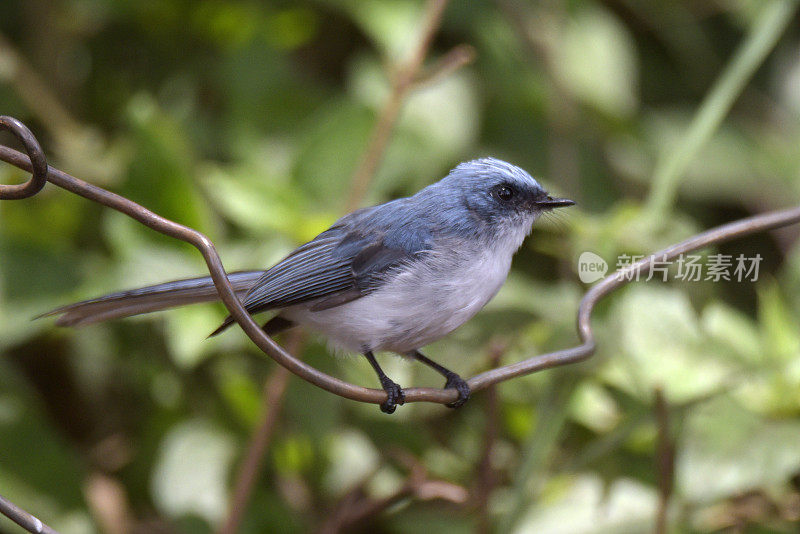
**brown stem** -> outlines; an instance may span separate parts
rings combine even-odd
[[[424,28],[416,48],[407,62],[399,69],[394,77],[389,97],[380,113],[361,161],[352,178],[347,208],[348,212],[358,208],[364,197],[382,159],[403,104],[407,95],[412,88],[427,54],[434,36],[439,27],[444,10],[448,0],[429,0],[426,5]]]
[[[59,138],[71,135],[82,129],[81,125],[59,101],[48,85],[31,66],[30,62],[25,60],[4,35],[0,32],[0,60],[4,55],[7,62],[11,64],[11,69],[10,81],[16,90],[16,94],[23,100],[33,114]]]
[[[290,376],[290,372],[285,367],[278,367],[266,382],[261,409],[262,415],[262,420],[252,436],[244,459],[239,468],[226,520],[218,530],[218,534],[235,534],[238,530],[262,467],[265,454],[269,447],[279,416]],[[302,338],[299,331],[292,331],[287,346],[287,351],[296,355],[302,351]]]
[[[414,82],[414,89],[418,88],[422,86],[434,83],[474,61],[476,54],[475,48],[470,45],[464,44],[456,46],[450,50],[443,56],[432,66],[418,75]]]
[[[405,482],[393,493],[385,497],[377,499],[367,496],[366,486],[374,476],[374,472],[367,476],[352,490],[339,500],[333,511],[327,515],[328,518],[318,530],[318,534],[333,534],[352,531],[355,526],[377,516],[395,504],[407,498],[414,498],[422,500],[439,499],[462,505],[466,502],[468,495],[464,488],[446,481],[430,479],[424,466],[412,455],[406,451],[396,450],[391,453],[398,461],[409,469],[409,474]]]
[[[486,389],[486,420],[481,458],[477,472],[477,481],[472,493],[478,513],[478,522],[477,533],[488,534],[492,531],[488,505],[491,494],[497,481],[496,474],[492,465],[492,455],[497,437],[499,424],[498,417],[499,404],[496,384]],[[490,348],[489,358],[490,368],[497,367],[506,350],[505,345],[498,343]]]
[[[286,351],[267,336],[244,309],[233,290],[213,243],[202,233],[164,218],[125,198],[83,181],[48,165],[37,141],[22,123],[10,117],[0,116],[0,129],[9,129],[24,143],[28,156],[0,144],[0,159],[34,174],[22,185],[0,185],[0,199],[23,199],[35,195],[47,181],[78,195],[121,212],[154,230],[191,244],[201,252],[223,303],[251,340],[262,350],[282,366],[305,380],[342,397],[378,404],[386,401],[385,391],[366,388],[344,382],[307,365]],[[520,362],[493,369],[470,378],[467,382],[473,393],[503,381],[542,370],[586,360],[594,353],[596,347],[591,322],[591,316],[595,306],[601,299],[632,280],[634,274],[645,274],[651,271],[654,260],[670,261],[683,254],[750,234],[800,223],[800,206],[749,217],[708,230],[646,257],[608,276],[592,287],[582,298],[577,314],[578,332],[582,345],[528,358]],[[0,495],[0,512],[32,532],[55,532],[34,517]],[[456,400],[457,393],[452,390],[424,388],[405,389],[405,402],[427,401],[447,404]]]
[[[242,306],[233,289],[214,246],[208,237],[195,230],[162,217],[127,199],[78,179],[50,166],[46,166],[46,181],[123,213],[156,231],[191,244],[201,252],[222,301],[231,315],[255,344],[278,363],[303,379],[325,390],[345,398],[376,404],[384,403],[387,399],[385,391],[354,385],[331,376],[297,359],[266,335]],[[800,205],[741,219],[703,232],[643,258],[601,280],[586,293],[580,303],[577,315],[577,329],[582,344],[570,348],[530,357],[525,360],[481,373],[467,380],[470,390],[476,392],[503,381],[542,370],[587,360],[596,350],[594,332],[591,325],[591,315],[597,303],[609,294],[633,280],[635,274],[646,274],[650,272],[654,261],[671,261],[683,254],[750,234],[800,223]],[[405,402],[433,402],[445,404],[454,402],[459,394],[452,389],[408,388],[404,390]],[[29,172],[33,169],[30,158],[20,152],[0,145],[0,159]],[[11,193],[17,198],[26,198],[36,193],[36,178],[20,186],[0,185],[0,199],[9,198]],[[0,117],[0,128],[12,128],[20,123],[8,117]],[[37,143],[37,151],[31,151],[35,162],[44,161]]]
[[[656,388],[654,393],[655,403],[655,413],[658,431],[657,435],[656,458],[656,464],[659,494],[655,534],[666,534],[668,525],[668,509],[674,483],[675,446],[671,436],[669,406],[661,388]]]

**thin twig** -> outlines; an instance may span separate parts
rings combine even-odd
[[[414,89],[419,88],[426,85],[433,84],[472,62],[473,62],[476,56],[476,50],[472,45],[462,44],[454,47],[446,53],[432,66],[419,74],[414,82]]]
[[[9,78],[11,83],[16,89],[16,93],[25,103],[28,109],[60,139],[72,135],[84,127],[74,118],[67,108],[60,103],[50,84],[46,83],[32,67],[30,62],[25,60],[6,37],[0,32],[0,59],[11,65]]]
[[[576,185],[579,174],[578,161],[580,161],[574,133],[580,123],[579,108],[572,90],[561,78],[556,51],[563,41],[560,37],[563,6],[561,2],[538,6],[538,14],[529,16],[522,6],[512,0],[495,0],[497,4],[512,30],[517,36],[526,58],[534,67],[545,71],[546,91],[546,104],[545,108],[548,127],[548,176],[558,176],[561,184],[567,184],[567,189],[579,189]],[[529,27],[528,20],[536,21],[537,25],[534,29]]]
[[[486,389],[486,421],[483,436],[483,446],[480,460],[477,471],[476,483],[473,489],[473,497],[478,515],[477,533],[488,534],[492,531],[489,513],[489,499],[498,479],[492,464],[492,458],[499,427],[498,415],[499,405],[496,384]],[[490,368],[494,368],[498,366],[507,348],[504,344],[496,343],[490,350],[489,358]]]
[[[655,403],[654,407],[657,425],[656,465],[658,482],[659,496],[655,534],[667,534],[668,509],[674,485],[675,446],[671,434],[669,407],[662,389],[656,388],[654,395]]]
[[[346,531],[370,518],[375,517],[393,505],[413,495],[413,488],[411,484],[405,483],[393,493],[385,497],[377,499],[367,497],[366,488],[369,478],[367,478],[355,488],[347,493],[339,502],[333,512],[329,514],[327,519],[318,530],[318,534],[335,534]]]
[[[164,218],[125,198],[90,184],[48,165],[46,181],[123,213],[156,231],[191,244],[201,252],[224,305],[246,334],[263,352],[301,378],[327,391],[348,399],[376,404],[386,402],[386,391],[354,385],[329,375],[297,359],[267,336],[242,306],[235,294],[212,242],[202,233]],[[591,324],[591,315],[596,304],[604,297],[631,281],[636,273],[649,274],[653,261],[672,261],[680,255],[747,235],[793,224],[800,222],[800,206],[749,217],[708,230],[644,258],[606,277],[591,288],[582,299],[577,314],[577,329],[582,345],[531,357],[525,360],[481,373],[466,380],[472,391],[476,392],[503,381],[542,370],[586,360],[595,352],[595,339]],[[452,389],[420,388],[406,388],[404,392],[405,402],[432,402],[446,404],[456,401],[457,393]],[[0,145],[0,159],[31,173],[32,167],[29,158],[24,154]],[[7,189],[25,187],[34,182],[34,178],[21,186],[0,186],[0,199],[7,198]],[[13,124],[8,117],[0,117],[0,128]],[[39,161],[40,149],[37,143],[34,159]]]
[[[375,471],[363,478],[360,483],[341,498],[333,510],[327,515],[327,519],[318,530],[318,534],[332,534],[351,531],[356,526],[376,517],[395,504],[409,498],[424,500],[438,499],[462,505],[467,501],[468,492],[462,487],[447,481],[431,479],[422,463],[408,452],[397,450],[392,454],[409,469],[409,474],[404,483],[394,492],[386,497],[378,498],[370,497],[367,492],[367,486],[374,476]]]
[[[120,481],[100,471],[95,471],[88,476],[84,485],[84,494],[90,510],[101,531],[107,534],[126,534],[130,532],[133,522],[129,502],[124,488]]]
[[[4,515],[29,532],[37,534],[58,534],[58,532],[50,527],[34,516],[20,508],[4,497],[0,494],[0,514]]]
[[[380,113],[361,161],[352,179],[347,207],[348,212],[358,208],[366,193],[385,151],[403,104],[409,92],[413,87],[439,25],[448,0],[429,0],[426,5],[424,17],[425,21],[423,30],[416,48],[407,62],[399,68],[394,76],[390,94]]]
[[[290,375],[287,369],[279,366],[268,379],[264,387],[264,394],[261,408],[262,420],[252,436],[247,451],[238,471],[226,520],[218,530],[218,534],[234,534],[238,531],[257,479],[261,471],[264,456],[270,445],[282,406]],[[300,331],[295,330],[290,333],[290,337],[287,343],[287,350],[293,354],[300,354],[302,350],[303,339]]]

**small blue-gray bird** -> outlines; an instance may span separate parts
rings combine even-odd
[[[521,168],[491,157],[459,164],[444,178],[413,195],[350,213],[268,270],[231,273],[228,277],[249,314],[275,309],[278,313],[263,326],[270,335],[300,324],[325,335],[336,348],[362,353],[372,365],[388,398],[380,408],[390,414],[404,401],[402,388],[383,373],[372,352],[391,351],[425,363],[447,378],[445,387],[457,389],[458,397],[451,407],[461,406],[470,396],[469,386],[460,376],[424,356],[418,349],[452,332],[478,312],[498,291],[508,275],[512,257],[531,230],[533,222],[544,212],[574,204],[572,200],[550,197],[537,181]],[[59,315],[58,325],[81,325],[219,298],[210,277],[175,281],[117,293],[59,308],[44,315]],[[213,334],[217,334],[232,324],[230,316]]]

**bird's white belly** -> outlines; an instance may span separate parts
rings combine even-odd
[[[498,254],[494,251],[481,251],[475,256],[459,258],[444,265],[434,259],[416,263],[412,268],[397,275],[372,293],[343,305],[321,311],[311,311],[307,306],[296,306],[282,310],[281,315],[324,334],[336,347],[347,351],[384,350],[405,353],[426,345],[448,334],[472,317],[497,293],[507,276],[511,261],[511,254]]]

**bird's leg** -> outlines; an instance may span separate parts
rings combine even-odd
[[[439,364],[431,360],[415,349],[414,351],[407,353],[408,356],[421,362],[427,365],[435,370],[446,378],[445,388],[453,388],[457,390],[458,394],[458,398],[447,406],[451,408],[457,408],[463,405],[470,397],[471,391],[466,381],[462,379],[459,375],[453,372]]]
[[[371,350],[365,350],[363,353],[372,366],[378,376],[382,387],[387,392],[387,400],[379,406],[382,412],[390,414],[394,412],[397,404],[404,405],[404,396],[402,388],[385,374],[377,362]]]

